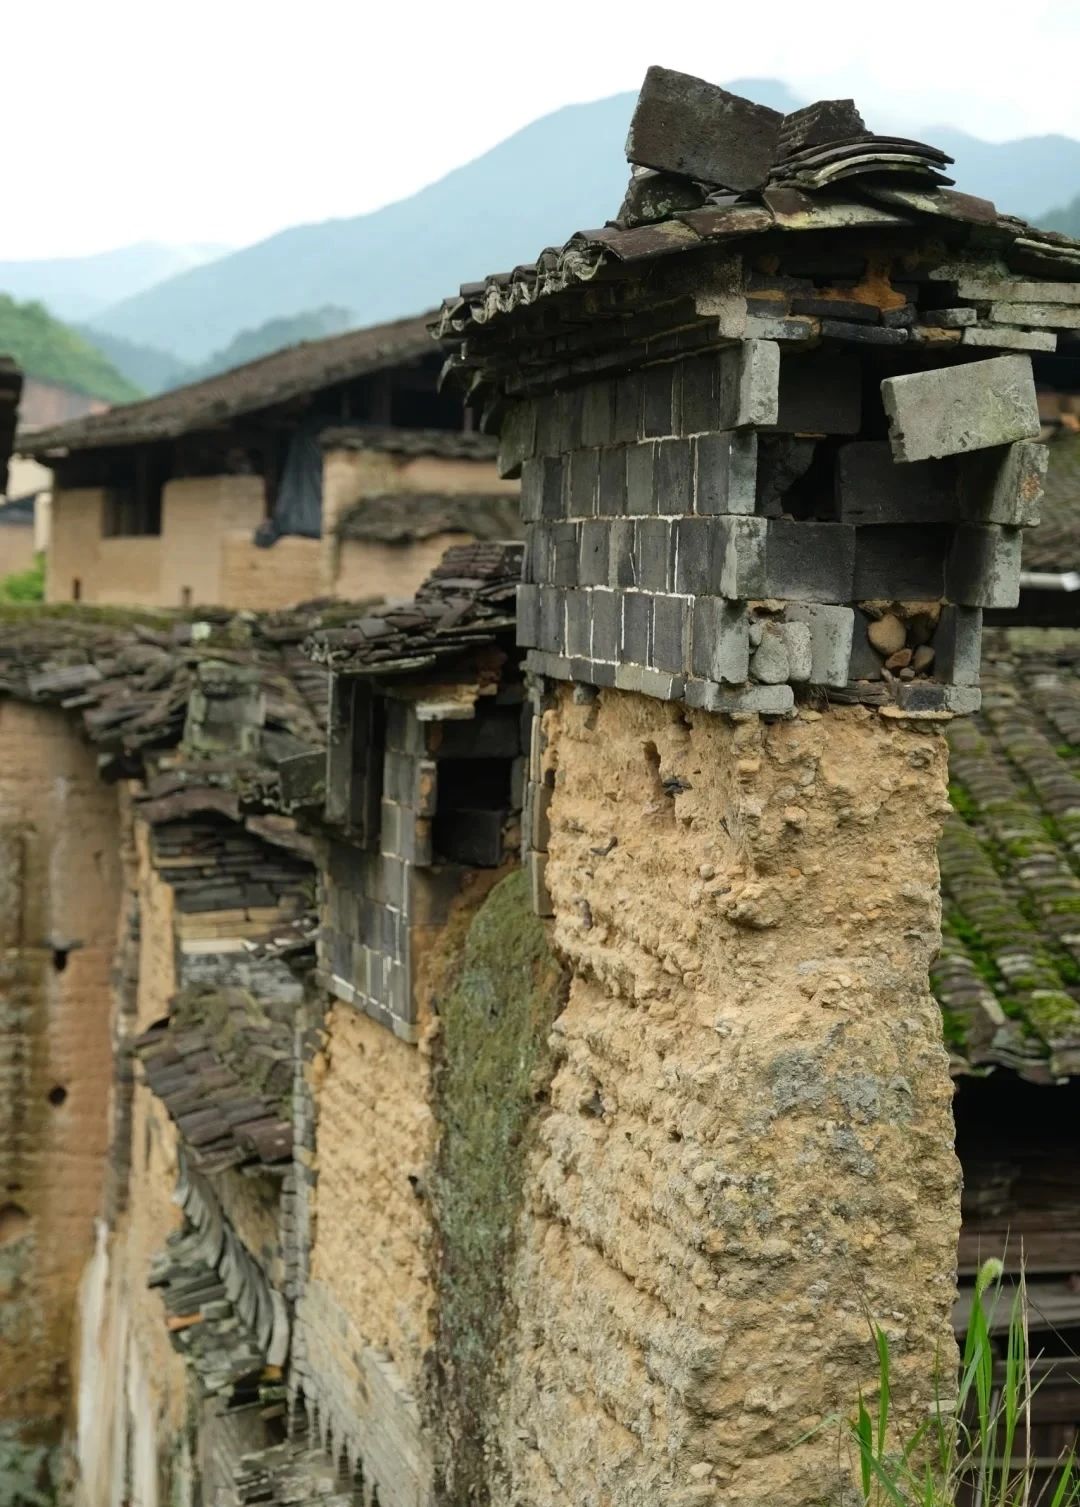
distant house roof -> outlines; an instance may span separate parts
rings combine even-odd
[[[205,380],[154,397],[20,436],[19,447],[23,453],[44,459],[59,452],[98,449],[173,438],[186,433],[214,428],[239,416],[279,404],[303,394],[348,381],[382,369],[416,361],[435,350],[427,330],[430,314],[295,345]]]
[[[417,494],[396,492],[366,497],[344,510],[335,521],[335,532],[339,538],[378,543],[396,544],[425,539],[441,534],[464,533],[482,541],[520,539],[524,530],[518,496],[487,493],[455,493]]]
[[[1080,434],[1064,429],[1048,440],[1049,463],[1041,509],[1041,521],[1037,528],[1025,531],[1023,546],[1023,567],[1029,571],[1063,572],[1080,569]]]
[[[0,494],[7,488],[7,465],[13,447],[18,407],[22,385],[22,374],[10,358],[0,355]]]
[[[948,817],[939,850],[943,901],[943,947],[932,971],[932,985],[945,1013],[947,1039],[961,1072],[1001,1063],[1038,1082],[1080,1074],[1080,635],[1075,631],[1016,630],[993,636],[984,655],[982,713],[955,720],[948,730],[953,813]]]
[[[379,452],[406,456],[494,460],[498,450],[498,440],[496,436],[478,432],[430,429],[417,429],[383,426],[357,425],[335,425],[320,432],[319,443],[323,449],[341,449]]]

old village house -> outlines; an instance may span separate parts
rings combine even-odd
[[[501,431],[499,470],[520,488],[525,542],[453,547],[408,603],[102,624],[83,613],[3,624],[0,643],[6,937],[9,1227],[0,1255],[17,1325],[10,1355],[44,1335],[22,1372],[0,1352],[0,1417],[33,1469],[77,1461],[76,1500],[158,1507],[199,1487],[204,1503],[447,1504],[794,1507],[840,1497],[851,1465],[816,1424],[874,1382],[867,1310],[889,1328],[902,1418],[923,1418],[955,1321],[961,1179],[953,1147],[951,1058],[967,1199],[961,1273],[1011,1228],[1031,1242],[1038,1302],[1070,1324],[1075,1227],[1063,1181],[1076,1050],[1074,807],[1077,695],[1069,648],[982,633],[982,614],[1015,613],[1046,462],[1033,371],[1071,327],[1080,251],[952,190],[935,149],[871,136],[848,101],[779,117],[696,80],[651,70],[631,131],[632,184],[616,222],[449,299],[438,322],[457,389]],[[1051,1451],[1078,1411],[1066,1364],[1047,1389],[1042,1445]]]
[[[470,430],[463,404],[436,391],[439,362],[422,319],[412,319],[302,344],[161,396],[24,434],[19,449],[53,468],[55,480],[46,571],[46,600],[173,607],[204,604],[264,610],[319,596],[409,595],[451,541],[502,536],[514,530],[513,493],[493,472],[493,441]]]

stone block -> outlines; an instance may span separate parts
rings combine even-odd
[[[752,712],[764,715],[784,715],[794,708],[794,694],[790,685],[754,685],[733,689],[706,680],[691,680],[686,683],[684,698],[689,706],[717,714],[732,714]]]
[[[961,343],[966,347],[978,347],[1040,353],[1053,353],[1057,348],[1058,336],[1056,331],[1013,328],[1005,325],[984,325],[978,324],[964,329],[961,333]]]
[[[589,657],[591,652],[591,620],[590,593],[582,590],[567,591],[566,600],[566,642],[565,653],[569,656]]]
[[[672,523],[674,546],[674,591],[694,596],[715,592],[717,585],[717,577],[714,550],[716,542],[716,522],[710,518],[682,517]]]
[[[969,686],[977,685],[979,681],[982,646],[982,608],[946,604],[943,608],[932,642],[934,657],[933,673],[938,680],[956,685]]]
[[[691,440],[685,438],[672,438],[657,442],[655,452],[655,475],[656,513],[669,516],[683,516],[693,512],[693,453]]]
[[[647,441],[628,447],[626,453],[626,485],[627,491],[626,512],[630,515],[654,515],[659,512],[656,486],[655,469],[657,446],[654,442]]]
[[[596,512],[599,516],[610,517],[626,515],[627,509],[627,469],[626,465],[627,447],[620,445],[603,447],[599,453],[599,470]]]
[[[569,484],[569,510],[571,517],[586,518],[597,514],[597,505],[600,451],[594,448],[574,450],[568,458]]]
[[[689,656],[690,602],[686,597],[659,595],[653,599],[653,620],[649,664],[653,669],[681,674],[687,669]]]
[[[762,436],[757,442],[757,468],[754,511],[765,517],[781,517],[789,508],[787,504],[788,494],[809,470],[817,451],[818,441],[814,438],[774,434]]]
[[[812,649],[812,637],[809,625],[795,621],[783,621],[778,626],[778,630],[785,647],[788,659],[788,680],[793,683],[806,683],[812,679],[813,658]]]
[[[591,657],[595,660],[615,662],[618,658],[620,637],[621,605],[621,593],[609,590],[596,590],[591,593],[592,624]]]
[[[539,520],[542,515],[544,469],[542,459],[526,459],[520,467],[521,482],[519,500],[523,521],[529,523]]]
[[[959,489],[961,514],[965,520],[975,523],[989,523],[1021,528],[1037,525],[1049,459],[1049,447],[1034,441],[1024,440],[1005,447],[983,450],[962,458],[959,464]]]
[[[931,523],[955,521],[958,510],[956,465],[952,457],[903,465],[896,462],[888,441],[856,441],[839,447],[835,472],[835,515],[838,521],[858,525],[870,524]]]
[[[635,527],[639,582],[642,588],[649,591],[668,592],[673,588],[674,560],[672,522],[665,518],[645,518],[637,521]]]
[[[540,604],[540,648],[549,654],[563,654],[565,650],[565,591],[557,587],[544,586],[539,588]]]
[[[685,684],[685,676],[632,664],[621,664],[615,668],[614,684],[618,689],[637,693],[663,700],[677,700],[682,696]]]
[[[652,596],[642,592],[625,592],[622,598],[622,609],[619,656],[620,663],[631,663],[641,666],[648,665],[650,660],[652,625]]]
[[[533,911],[539,918],[551,918],[554,914],[554,908],[546,884],[547,852],[533,852],[528,855],[528,867],[530,890]]]
[[[540,517],[546,521],[557,521],[565,518],[567,509],[566,480],[566,467],[563,457],[543,457],[538,463],[541,468],[541,494]]]
[[[551,554],[549,580],[553,585],[570,587],[577,584],[579,564],[579,525],[569,522],[554,524],[550,533]]]
[[[558,395],[552,394],[535,400],[536,426],[536,453],[542,456],[555,456],[570,447],[564,442],[564,429],[561,423],[560,405]]]
[[[721,427],[719,417],[720,369],[725,362],[732,365],[738,360],[733,349],[729,351],[711,352],[685,359],[674,369],[677,373],[676,428],[674,432],[689,435],[713,431]]]
[[[614,435],[614,383],[611,379],[589,384],[583,391],[582,424],[582,444],[587,447],[611,445]]]
[[[771,341],[752,339],[743,342],[735,348],[739,356],[736,406],[732,414],[725,402],[725,388],[721,387],[721,410],[718,428],[766,427],[778,423],[779,415],[781,362],[779,346]]]
[[[903,710],[913,712],[951,712],[955,714],[970,714],[978,711],[981,704],[981,692],[976,688],[968,686],[943,685],[917,680],[910,682],[899,682],[892,688],[897,706]]]
[[[956,530],[946,572],[946,594],[955,604],[988,608],[1011,608],[1019,604],[1022,531],[995,525],[962,524]]]
[[[538,851],[547,851],[550,839],[550,811],[553,789],[549,785],[532,783],[530,787],[529,798],[529,821],[527,827],[528,847]]]
[[[550,526],[537,522],[527,525],[525,543],[522,560],[522,578],[524,582],[537,583],[542,582],[549,578],[549,566],[550,542],[548,534]]]
[[[761,422],[786,433],[839,435],[859,434],[862,418],[862,373],[859,358],[849,352],[817,352],[786,354],[779,364],[777,413],[773,419]]]
[[[776,158],[782,115],[777,111],[758,105],[698,78],[654,65],[647,70],[632,119],[625,149],[629,162],[741,192],[764,184],[771,164]]]
[[[638,538],[638,529],[640,520],[616,519],[609,525],[609,553],[608,582],[612,587],[633,588],[641,585]]]
[[[767,531],[765,588],[761,595],[792,600],[832,603],[845,603],[851,600],[856,558],[856,530],[845,524],[804,520],[771,519],[762,521]]]
[[[578,570],[578,583],[582,586],[608,585],[611,524],[606,520],[585,521],[580,527],[580,554]]]
[[[715,560],[719,575],[718,595],[734,601],[766,595],[766,556],[767,520],[750,517],[730,517],[716,519]]]
[[[856,533],[854,589],[850,596],[857,600],[935,600],[945,593],[945,562],[953,529],[946,525],[928,525],[918,528],[902,525],[877,525],[859,528]]]
[[[890,427],[889,440],[897,461],[910,462],[968,452],[1039,437],[1040,424],[1030,358],[1023,355],[1011,355],[883,379],[880,390]]]
[[[784,684],[790,679],[790,663],[786,644],[779,624],[770,621],[765,624],[759,640],[750,657],[750,675],[753,680],[768,685]]]
[[[681,372],[679,367],[672,362],[647,368],[643,373],[643,403],[641,433],[643,438],[673,436],[678,432],[679,424],[678,416]]]
[[[536,433],[536,417],[534,403],[522,402],[513,405],[508,409],[500,428],[497,467],[499,476],[503,478],[516,478],[521,477],[523,462],[535,455]]]
[[[570,660],[562,655],[538,650],[529,650],[526,659],[526,667],[529,673],[535,676],[564,680],[574,679]]]
[[[691,610],[692,622],[690,663],[693,674],[709,681],[740,684],[748,678],[749,651],[748,621],[743,603],[728,601],[716,596],[701,595],[694,599]]]
[[[693,440],[694,454],[694,504],[696,513],[706,515],[749,515],[755,512],[757,463],[757,435],[752,431],[701,433]]]
[[[635,443],[641,434],[644,378],[642,372],[633,372],[616,379],[615,387],[613,438],[618,443]]]
[[[882,680],[883,656],[878,653],[870,642],[868,632],[872,619],[865,613],[860,610],[853,610],[853,633],[849,666],[846,679],[850,681],[871,680]]]
[[[792,625],[806,625],[810,635],[810,680],[814,685],[843,687],[849,678],[855,617],[855,611],[847,606],[794,602],[785,607],[785,620]]]

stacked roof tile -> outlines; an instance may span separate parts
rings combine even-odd
[[[1038,1082],[1080,1074],[1080,642],[1074,632],[1055,635],[1039,646],[1039,635],[1021,632],[997,636],[983,663],[983,709],[976,718],[954,722],[949,729],[951,785],[954,809],[945,826],[940,849],[943,902],[943,946],[931,976],[945,1014],[948,1039],[961,1072],[1003,1064]]]

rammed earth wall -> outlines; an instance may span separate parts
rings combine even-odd
[[[909,1428],[927,1414],[937,1369],[949,1375],[954,1347],[948,1321],[960,1204],[946,1057],[926,973],[940,934],[935,841],[946,804],[945,745],[937,730],[856,706],[768,724],[754,716],[726,719],[611,691],[585,701],[566,689],[545,716],[546,757],[556,765],[547,871],[557,946],[573,968],[569,1002],[556,1021],[557,1059],[549,1112],[529,1166],[522,1243],[509,1285],[518,1316],[502,1406],[501,1443],[511,1472],[496,1501],[542,1507],[565,1503],[735,1507],[839,1501],[846,1471],[834,1430],[811,1431],[875,1383],[868,1314],[882,1323],[894,1348],[896,1418]]]

